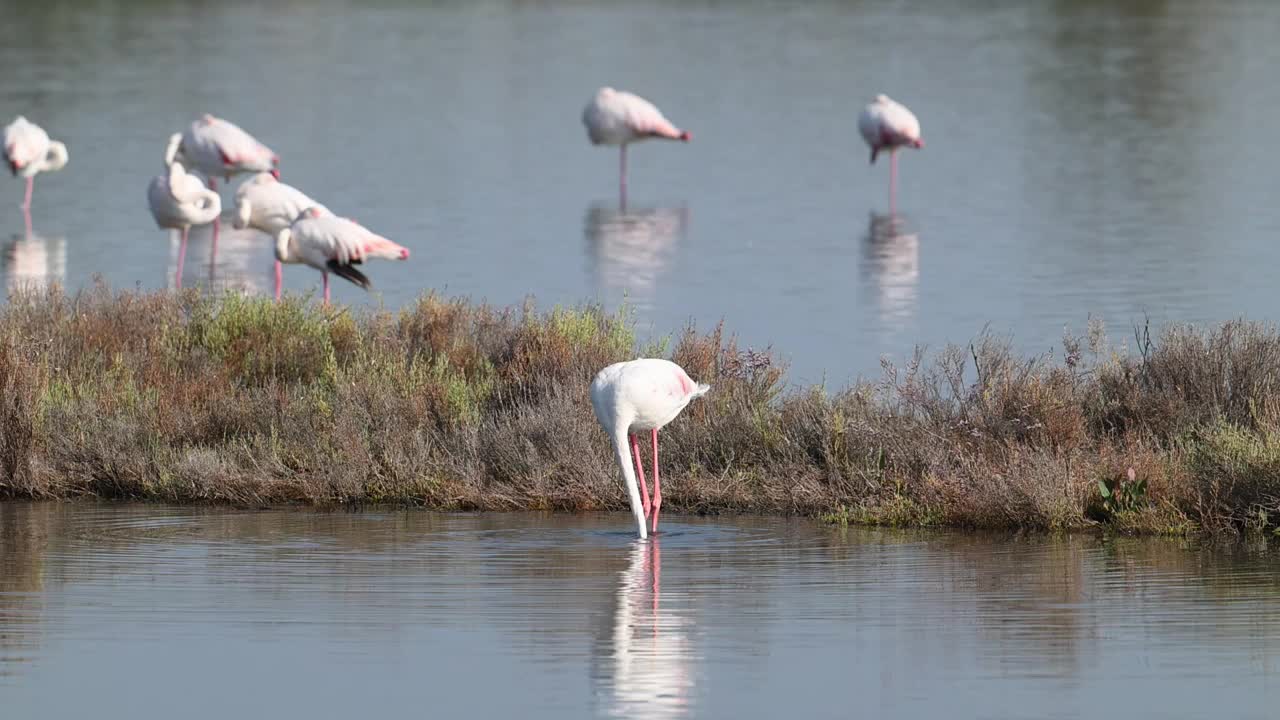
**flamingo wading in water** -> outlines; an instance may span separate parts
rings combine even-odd
[[[41,172],[57,171],[66,165],[69,158],[67,148],[63,143],[51,140],[45,130],[28,120],[23,116],[19,116],[4,128],[4,156],[13,176],[22,176],[26,183],[24,200],[21,206],[28,219],[32,196],[34,176]]]
[[[245,181],[237,190],[235,198],[236,203],[234,227],[238,229],[253,228],[274,237],[292,224],[305,209],[314,208],[321,214],[326,215],[332,214],[327,209],[296,188],[279,181],[274,174],[262,172]],[[282,265],[278,258],[274,263],[275,285],[275,298],[280,300],[282,289]]]
[[[903,147],[924,148],[919,120],[908,108],[880,93],[863,111],[858,118],[859,131],[871,150],[870,161],[873,165],[879,152],[888,151],[890,155],[890,208],[896,207],[896,198],[898,150]]]
[[[158,227],[165,229],[179,229],[182,234],[175,280],[176,287],[181,290],[183,268],[190,226],[206,224],[215,220],[221,212],[221,201],[217,192],[206,188],[197,176],[187,173],[181,163],[173,162],[168,165],[167,173],[153,178],[148,187],[147,194],[149,206]]]
[[[654,138],[659,138],[689,142],[691,134],[676,127],[649,101],[629,92],[618,91],[610,87],[602,87],[584,109],[582,118],[592,145],[620,145],[620,194],[625,205],[626,183],[626,153],[628,144]]]
[[[597,374],[590,387],[590,394],[596,418],[610,436],[627,485],[632,512],[638,524],[640,539],[647,538],[646,520],[651,519],[653,532],[657,531],[661,499],[658,465],[658,431],[676,417],[694,399],[710,391],[710,385],[696,383],[678,364],[662,359],[638,359],[609,365]],[[649,430],[652,438],[654,491],[651,501],[646,486],[637,433]]]
[[[283,263],[303,263],[322,272],[325,305],[329,303],[330,295],[328,274],[332,272],[367,290],[371,287],[369,279],[354,266],[370,258],[380,258],[394,260],[407,260],[410,254],[409,250],[368,230],[350,219],[337,217],[313,206],[306,210],[288,227],[277,232],[275,252],[277,260]]]
[[[206,114],[189,126],[184,132],[171,135],[165,154],[166,164],[179,161],[204,175],[211,190],[217,190],[217,176],[223,176],[229,183],[233,175],[244,173],[270,172],[278,177],[279,158],[273,151],[234,123]],[[221,222],[215,218],[213,225],[214,255]]]

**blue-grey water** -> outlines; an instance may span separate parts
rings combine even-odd
[[[1155,322],[1277,317],[1273,268],[1280,265],[1280,213],[1273,200],[1280,149],[1271,129],[1280,119],[1279,4],[1257,0],[1004,0],[937,2],[440,2],[118,2],[10,3],[0,35],[0,115],[25,114],[70,145],[71,165],[37,181],[33,238],[21,240],[21,182],[0,180],[0,229],[7,282],[46,278],[83,288],[98,273],[115,288],[171,284],[177,242],[153,226],[143,196],[170,134],[206,111],[237,121],[280,153],[284,177],[340,212],[412,248],[410,262],[373,264],[374,295],[337,280],[336,300],[399,306],[428,288],[508,305],[532,294],[541,304],[629,301],[644,333],[672,334],[692,319],[705,329],[721,319],[748,346],[772,345],[792,362],[792,380],[843,383],[859,374],[876,374],[882,354],[901,361],[918,344],[965,343],[986,327],[1028,351],[1045,351],[1098,316],[1121,341],[1146,314]],[[604,83],[640,92],[695,135],[691,144],[650,143],[633,148],[627,211],[618,207],[616,150],[590,147],[580,122],[581,107]],[[888,167],[873,165],[855,129],[858,110],[879,91],[912,106],[921,120],[928,147],[902,155],[899,218],[886,218]],[[224,236],[213,269],[204,231],[192,245],[185,281],[270,292],[270,250],[266,236]],[[317,289],[318,273],[291,266],[285,284],[294,292]]]
[[[1280,600],[1275,551],[1263,546],[1194,547],[1167,540],[1025,537],[840,529],[797,520],[668,517],[656,540],[635,542],[627,515],[440,515],[423,512],[230,511],[146,506],[11,503],[0,505],[0,707],[5,718],[447,717],[452,718],[923,718],[1269,718],[1280,699]]]

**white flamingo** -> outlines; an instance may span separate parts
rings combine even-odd
[[[332,272],[367,290],[371,287],[369,279],[353,266],[371,258],[380,258],[392,260],[406,260],[410,254],[409,250],[368,230],[350,219],[333,216],[318,208],[308,208],[290,226],[279,231],[276,236],[275,256],[281,263],[302,263],[322,271],[324,302],[328,304],[330,297],[328,274]]]
[[[908,108],[880,93],[861,113],[858,120],[859,131],[871,150],[870,161],[873,165],[879,152],[888,151],[890,155],[890,206],[896,208],[897,160],[897,150],[903,147],[924,148],[919,120]]]
[[[237,190],[234,225],[237,229],[252,228],[275,237],[282,230],[288,228],[301,213],[309,208],[314,208],[322,214],[331,214],[327,209],[296,188],[282,182],[272,173],[262,172],[245,181]],[[282,263],[277,259],[274,264],[275,284],[275,296],[277,300],[282,296]]]
[[[233,175],[249,172],[269,172],[278,174],[279,157],[266,146],[234,123],[205,114],[182,133],[176,133],[171,136],[165,154],[166,164],[179,161],[208,178],[210,189],[216,189],[216,177],[223,176],[229,181]]]
[[[182,276],[189,230],[192,225],[201,225],[214,221],[221,212],[221,201],[217,192],[206,188],[197,176],[187,173],[180,162],[170,162],[166,174],[154,177],[148,186],[147,195],[151,212],[158,226],[165,229],[177,229],[181,231],[181,242],[175,280],[176,287],[180,289],[182,284]]]
[[[628,144],[654,138],[687,141],[691,140],[691,134],[676,127],[649,101],[629,92],[618,91],[610,87],[600,88],[584,109],[582,119],[592,145],[620,145],[620,193],[625,205],[626,181],[626,152]]]
[[[646,519],[651,518],[653,532],[657,530],[661,498],[658,464],[658,430],[673,420],[692,400],[711,390],[709,385],[697,383],[677,364],[663,359],[638,359],[609,365],[597,374],[590,387],[590,394],[596,418],[611,437],[617,459],[627,484],[631,508],[639,527],[640,539],[647,538]],[[652,444],[654,493],[651,501],[648,495],[636,432],[651,430]]]
[[[29,213],[33,189],[34,176],[41,172],[49,172],[58,170],[65,166],[69,158],[67,148],[63,143],[51,140],[45,130],[28,120],[23,116],[19,116],[4,128],[4,155],[13,176],[23,176],[26,186],[22,209]]]

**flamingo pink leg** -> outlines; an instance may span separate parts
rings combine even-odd
[[[24,227],[26,236],[30,237],[33,233],[32,226],[32,218],[29,209],[24,208],[23,211]]]
[[[180,247],[175,278],[175,282],[176,288],[180,290],[182,287],[182,277],[188,238],[188,234],[189,228],[184,226],[181,231],[181,238]]]
[[[620,204],[625,212],[627,182],[626,184],[627,164],[627,146],[624,142],[620,147]]]
[[[216,261],[217,247],[217,243],[220,232],[220,217],[215,217],[213,221],[212,238],[211,263]],[[217,192],[217,182],[215,178],[210,177],[208,180],[208,185],[211,190]]]
[[[651,509],[648,491],[645,479],[644,472],[638,442],[638,437],[634,434],[630,434],[632,454],[636,465],[641,492],[643,511],[646,518],[650,517]]]
[[[274,264],[275,284],[275,298],[278,302],[281,298],[282,292],[282,263],[277,259]]]
[[[323,290],[324,304],[328,305],[330,301],[330,293],[328,273],[326,272],[322,272],[323,284]]]
[[[661,506],[661,496],[658,463],[658,431],[655,427],[652,432],[653,466],[652,464],[654,487],[652,502],[652,527],[651,532],[656,533],[657,531],[659,511]]]
[[[33,189],[34,176],[30,176],[25,179],[25,191],[24,200],[21,208],[26,211],[30,211]]]
[[[890,149],[890,214],[896,213],[897,166],[898,168],[898,155],[896,149]]]

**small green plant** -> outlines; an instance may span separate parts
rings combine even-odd
[[[1137,511],[1146,501],[1147,483],[1146,479],[1137,480],[1135,471],[1131,466],[1127,471],[1125,481],[1118,478],[1098,478],[1097,484],[1102,500],[1103,509],[1108,516],[1113,516],[1120,513]]]

